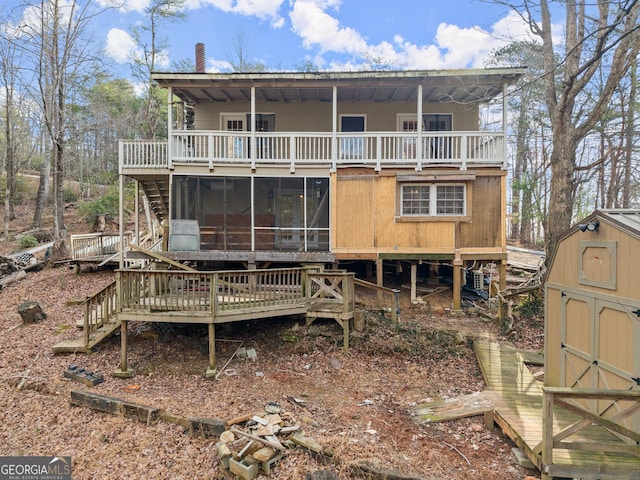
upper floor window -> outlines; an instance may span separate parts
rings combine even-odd
[[[462,216],[466,215],[466,190],[464,184],[433,184],[418,183],[414,184],[403,184],[401,192],[401,215],[406,216]]]

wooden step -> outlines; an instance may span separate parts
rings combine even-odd
[[[88,345],[85,345],[85,340],[84,335],[79,337],[65,340],[52,347],[53,353],[89,353],[93,347],[107,338],[120,329],[120,321],[117,322],[110,322],[105,324],[99,328],[90,336]]]

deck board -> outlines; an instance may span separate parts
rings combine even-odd
[[[496,392],[494,416],[496,422],[507,436],[524,451],[538,469],[542,471],[542,460],[536,449],[543,440],[543,426],[542,409],[543,395],[542,384],[536,380],[526,366],[522,354],[511,345],[480,340],[473,343],[482,373],[489,389]],[[616,453],[596,453],[592,452],[556,449],[554,453],[553,474],[559,476],[573,476],[578,472],[585,478],[627,478],[640,479],[640,457]],[[578,438],[583,441],[592,442],[621,442],[617,437],[603,429],[593,425],[581,431]],[[557,407],[554,411],[554,431],[559,431],[581,418]]]

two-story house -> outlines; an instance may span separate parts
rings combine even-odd
[[[414,293],[418,265],[428,265],[435,276],[440,263],[453,270],[454,308],[459,308],[464,268],[494,261],[504,283],[506,255],[506,91],[524,72],[520,68],[402,71],[286,73],[205,73],[201,67],[194,73],[154,73],[153,80],[166,89],[169,106],[168,139],[121,141],[119,154],[120,176],[134,179],[147,196],[158,219],[171,226],[173,220],[197,220],[199,245],[174,243],[164,255],[176,261],[197,262],[198,268],[211,269],[240,262],[253,269],[280,264],[351,264],[362,261],[382,285],[384,264],[409,264]],[[480,130],[482,106],[497,99],[498,111],[498,129]]]

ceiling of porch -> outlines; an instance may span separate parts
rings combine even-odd
[[[251,88],[255,87],[257,102],[281,102],[290,103],[313,102],[331,102],[333,97],[333,86],[337,87],[337,102],[363,102],[368,103],[417,102],[418,86],[422,84],[424,101],[434,103],[472,103],[486,101],[502,95],[504,84],[514,84],[524,71],[523,67],[503,69],[479,69],[424,71],[290,73],[242,73],[220,74],[198,73],[154,73],[153,78],[162,88],[172,87],[175,95],[190,104],[221,102],[249,102],[251,98]]]

